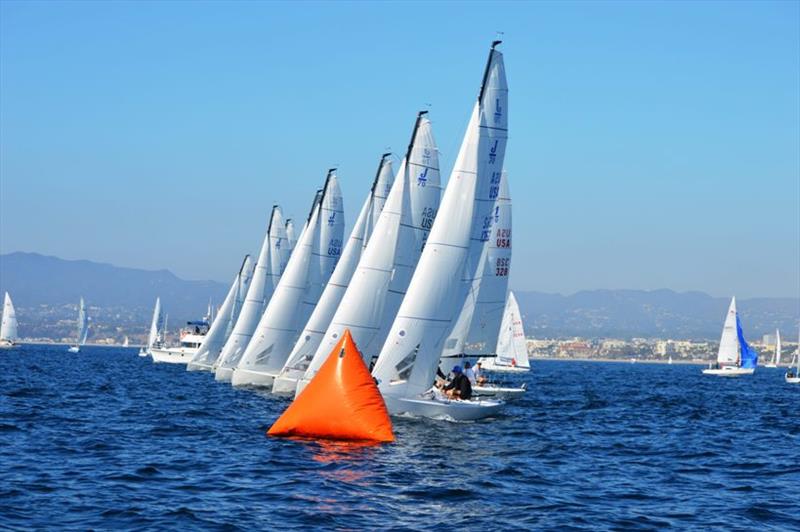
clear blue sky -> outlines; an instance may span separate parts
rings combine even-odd
[[[407,142],[416,112],[429,103],[445,177],[449,174],[479,84],[489,43],[502,30],[510,90],[510,138],[506,160],[514,206],[513,288],[567,293],[591,288],[697,289],[716,295],[797,296],[800,291],[800,6],[797,2],[360,3],[16,2],[0,2],[0,253],[22,250],[152,269],[167,268],[184,278],[229,280],[245,252],[256,252],[273,202],[301,219],[331,164],[339,166],[349,224],[370,186],[380,153],[388,146],[400,154]]]

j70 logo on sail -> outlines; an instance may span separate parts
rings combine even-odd
[[[490,148],[489,155],[489,164],[495,164],[497,154],[497,150],[499,141],[496,139],[493,146]]]
[[[328,224],[329,226],[333,226],[335,223],[335,217],[336,213],[334,212],[329,216],[328,220]]]
[[[425,187],[427,182],[427,177],[428,169],[426,166],[425,168],[418,178],[418,186],[423,187]]]
[[[495,102],[495,106],[494,119],[495,123],[501,122],[500,121],[502,117],[502,112],[503,110],[501,105],[500,104],[500,99],[496,97]]]

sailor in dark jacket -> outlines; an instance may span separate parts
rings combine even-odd
[[[450,383],[443,388],[448,397],[465,400],[471,399],[472,389],[469,379],[464,375],[460,366],[456,365],[452,370],[454,377]]]

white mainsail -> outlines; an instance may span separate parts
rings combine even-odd
[[[489,233],[488,245],[484,248],[477,272],[465,268],[464,272],[470,276],[463,281],[470,286],[465,302],[450,334],[444,345],[440,367],[445,374],[467,357],[474,362],[478,355],[496,352],[498,336],[505,309],[512,250],[511,228],[512,224],[511,199],[506,175],[504,171],[500,176],[499,191],[490,220],[484,220],[484,226]]]
[[[409,286],[374,369],[373,375],[378,379],[380,390],[385,397],[410,398],[426,391],[432,386],[445,339],[465,301],[468,287],[464,285],[464,269],[475,271],[488,241],[483,225],[492,212],[498,194],[507,138],[507,88],[502,54],[495,49],[496,41],[492,47],[478,98],[443,198],[440,210]]]
[[[245,294],[252,282],[253,276],[253,267],[250,255],[246,255],[216,316],[197,351],[187,366],[187,370],[209,370],[219,357],[232,328],[231,324],[237,321],[239,310],[243,307],[242,302]]]
[[[8,292],[5,291],[2,315],[2,320],[0,324],[0,340],[12,344],[18,339],[18,324],[15,310],[12,301]]]
[[[285,228],[288,246],[285,251],[286,261],[287,263],[290,255],[296,244],[298,238],[296,237],[294,223],[293,219],[287,219],[286,221]]]
[[[160,331],[162,324],[162,319],[160,297],[157,297],[155,304],[151,322],[150,330],[146,347],[148,351],[155,345],[158,340]]]
[[[371,235],[371,220],[378,218],[384,204],[393,180],[390,154],[383,154],[373,184],[346,244],[341,257],[315,308],[312,313],[273,387],[273,392],[293,393],[295,389],[294,383],[304,374],[321,341],[348,286],[364,249]]]
[[[312,300],[316,287],[313,283],[323,286],[331,272],[325,273],[323,269],[331,266],[328,257],[334,254],[338,258],[341,249],[322,248],[335,238],[342,239],[343,226],[335,219],[342,214],[334,215],[332,228],[340,228],[340,233],[321,231],[321,225],[330,223],[332,214],[342,211],[342,198],[335,172],[331,169],[328,173],[324,189],[318,192],[307,223],[297,243],[284,273],[258,324],[255,332],[234,371],[231,380],[234,385],[256,385],[269,386],[283,366],[297,338],[300,329],[306,322],[316,300]]]
[[[355,272],[303,378],[310,382],[346,329],[349,329],[366,362],[379,352],[392,321],[402,301],[439,206],[441,194],[438,153],[427,111],[418,114],[406,156],[401,165],[369,242],[363,252]]]
[[[264,240],[256,264],[252,279],[247,290],[242,307],[231,333],[225,342],[218,359],[218,366],[231,368],[235,367],[253,335],[266,306],[273,294],[285,264],[282,248],[286,245],[285,227],[280,206],[273,206]]]
[[[780,365],[781,351],[781,342],[780,331],[776,329],[776,344],[775,359],[774,363],[776,367]]]
[[[733,297],[730,304],[726,317],[721,337],[717,359],[720,366],[737,366],[739,363],[739,346],[736,321],[737,313],[735,297]]]
[[[88,337],[89,329],[89,320],[84,300],[81,296],[78,317],[78,328],[77,345],[80,346],[85,345]]]

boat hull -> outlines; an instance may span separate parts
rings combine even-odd
[[[476,386],[472,386],[473,395],[480,398],[485,397],[489,397],[497,399],[502,399],[508,401],[514,400],[520,398],[526,391],[525,386],[519,387],[483,386]]]
[[[68,352],[71,353],[79,353],[80,351],[80,347],[76,346],[72,346],[68,348]]]
[[[202,371],[213,372],[214,370],[213,365],[197,362],[189,362],[187,365],[187,371]]]
[[[260,372],[249,370],[245,370],[237,367],[233,372],[231,379],[232,385],[236,387],[245,386],[271,388],[274,382],[276,375],[269,374],[264,372]]]
[[[233,368],[223,367],[217,367],[215,371],[214,370],[215,376],[215,380],[221,382],[230,382],[234,371]]]
[[[800,384],[800,376],[791,376],[787,375],[785,375],[785,381],[786,383],[795,384]]]
[[[295,394],[298,386],[298,382],[302,376],[302,372],[286,372],[286,373],[278,376],[274,381],[272,391],[274,394],[291,396]]]
[[[465,401],[442,399],[434,399],[422,397],[410,398],[403,398],[388,396],[383,396],[390,415],[409,415],[437,419],[443,419],[457,421],[472,421],[496,415],[502,408],[504,404],[502,401],[476,400]]]
[[[754,368],[743,368],[733,367],[727,366],[729,367],[715,368],[711,368],[705,369],[701,372],[706,375],[711,375],[725,377],[737,377],[747,375],[752,375],[754,372]]]
[[[19,344],[14,343],[7,340],[0,340],[0,349],[9,349],[20,346],[19,345]]]
[[[494,373],[525,373],[530,371],[530,368],[526,368],[509,366],[505,367],[503,366],[490,366],[486,367],[482,367],[482,371],[486,371]]]
[[[197,351],[197,348],[168,348],[164,349],[158,348],[153,348],[150,352],[154,362],[159,363],[188,364],[194,356]]]

